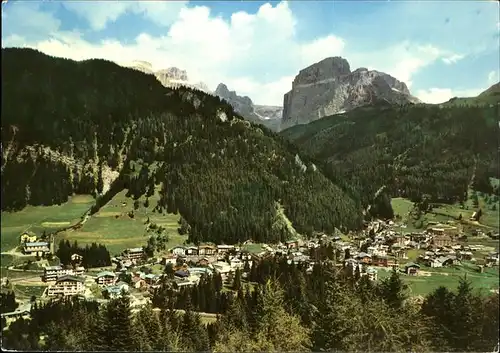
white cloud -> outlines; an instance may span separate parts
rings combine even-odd
[[[186,5],[188,1],[139,1],[135,2],[131,1],[69,1],[62,2],[63,6],[69,10],[74,12],[81,17],[86,19],[93,30],[103,30],[108,23],[116,21],[119,17],[128,12],[143,15],[158,25],[163,26],[169,26],[177,17],[179,13]]]
[[[427,90],[418,90],[416,93],[416,97],[423,101],[425,103],[436,104],[443,103],[449,100],[454,97],[472,97],[476,96],[481,93],[483,89],[456,90],[454,90],[447,88],[431,88]]]
[[[247,95],[258,104],[282,105],[283,95],[290,89],[294,76],[302,69],[329,56],[342,56],[348,59],[353,69],[361,66],[386,72],[405,82],[410,88],[412,78],[418,71],[439,59],[451,58],[454,54],[429,45],[420,45],[407,41],[395,46],[374,51],[350,52],[348,42],[332,34],[309,41],[298,41],[295,34],[297,21],[286,1],[273,7],[269,4],[262,5],[254,15],[244,12],[233,13],[229,20],[211,15],[209,8],[203,6],[187,7],[181,2],[108,2],[87,3],[65,2],[64,7],[87,19],[94,30],[102,29],[125,13],[140,14],[158,24],[169,25],[165,35],[155,37],[145,33],[139,34],[133,42],[125,44],[113,39],[108,39],[91,43],[85,40],[79,33],[57,32],[61,22],[52,17],[52,27],[46,26],[43,39],[34,39],[25,32],[11,34],[3,40],[3,46],[27,46],[36,48],[47,54],[79,60],[93,58],[102,58],[125,64],[137,60],[149,61],[155,70],[173,66],[187,70],[191,81],[203,81],[213,90],[221,81],[241,95]]]
[[[492,70],[494,71],[489,72],[488,77],[488,83],[491,84],[497,83],[499,81],[499,77],[500,75],[498,71]]]
[[[465,57],[466,56],[458,54],[454,54],[448,57],[443,58],[442,61],[446,64],[451,65],[449,64],[453,64],[457,62]]]
[[[409,89],[412,85],[412,77],[420,70],[433,63],[438,59],[452,55],[448,52],[431,45],[424,45],[413,43],[409,41],[405,41],[399,44],[368,53],[364,52],[360,53],[354,53],[348,57],[352,67],[367,67],[368,69],[382,71],[387,73],[393,76],[399,80],[406,83]]]

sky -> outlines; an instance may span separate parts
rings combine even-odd
[[[257,104],[282,106],[284,94],[291,89],[293,80],[300,70],[327,57],[340,56],[348,60],[352,70],[361,67],[385,72],[406,83],[412,94],[427,103],[441,103],[453,97],[474,96],[499,81],[500,45],[499,3],[495,1],[415,1],[393,0],[365,1],[285,1],[279,2],[249,1],[207,1],[203,2],[181,1],[32,1],[9,0],[2,3],[2,47],[32,47],[50,55],[80,60],[102,58],[126,65],[138,60],[150,62],[155,70],[176,66],[187,71],[190,82],[205,82],[213,91],[221,81],[240,95],[247,95]]]

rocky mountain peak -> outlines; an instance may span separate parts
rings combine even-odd
[[[334,79],[351,73],[349,64],[347,60],[343,58],[339,57],[329,57],[300,71],[298,75],[294,78],[293,84],[310,84],[319,81],[327,79]]]
[[[176,67],[169,67],[171,68],[164,69],[156,72],[156,74],[169,76],[167,77],[174,80],[187,81],[188,81],[188,77],[187,72]]]
[[[238,96],[235,91],[230,91],[227,86],[223,83],[220,83],[217,87],[215,93],[217,95],[227,100],[232,104],[233,101],[238,103],[239,104],[247,106],[253,106],[253,103],[251,99],[247,96]]]
[[[284,95],[282,129],[298,124],[304,124],[321,118],[325,116],[332,115],[350,110],[360,106],[383,101],[393,104],[416,103],[421,102],[411,95],[406,84],[385,73],[361,67],[351,72],[350,65],[346,59],[339,57],[329,57],[314,64],[300,71],[292,83],[292,90]]]

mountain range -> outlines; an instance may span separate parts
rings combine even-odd
[[[200,90],[206,93],[216,95],[224,99],[242,116],[247,120],[255,123],[264,125],[274,131],[278,131],[281,124],[282,111],[282,107],[269,106],[261,105],[255,106],[250,98],[246,96],[238,96],[235,91],[230,91],[225,84],[221,83],[217,86],[216,90],[212,92],[205,83],[201,82],[195,83],[190,80],[186,71],[175,67],[154,71],[151,64],[145,61],[134,61],[133,63],[122,65],[145,73],[154,75],[163,86],[172,88],[183,87],[188,87]]]
[[[247,120],[263,125],[274,131],[278,131],[294,125],[307,123],[329,115],[345,112],[360,106],[373,104],[386,101],[390,104],[422,103],[411,95],[406,84],[383,72],[361,68],[351,72],[349,63],[346,59],[339,57],[329,57],[300,71],[292,83],[292,90],[284,95],[283,107],[255,105],[249,96],[239,96],[235,91],[231,91],[224,83],[220,83],[212,93],[203,82],[195,83],[190,81],[186,71],[174,67],[154,72],[151,64],[144,61],[136,61],[125,67],[130,67],[145,73],[154,75],[164,86],[173,88],[182,86],[195,88],[205,92],[217,95],[227,101],[242,116]]]

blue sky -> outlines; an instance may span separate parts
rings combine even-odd
[[[499,80],[500,45],[499,4],[495,1],[359,1],[296,1],[286,2],[238,1],[173,2],[161,1],[71,1],[47,2],[10,0],[2,5],[2,46],[23,46],[36,48],[48,54],[76,59],[103,58],[126,65],[135,60],[149,61],[156,70],[174,66],[187,70],[191,81],[203,81],[213,90],[220,81],[241,94],[248,95],[258,104],[282,105],[283,96],[291,87],[293,79],[299,70],[330,56],[342,56],[348,60],[353,70],[359,66],[384,71],[407,83],[412,93],[427,102],[437,103],[455,96],[475,95]]]

